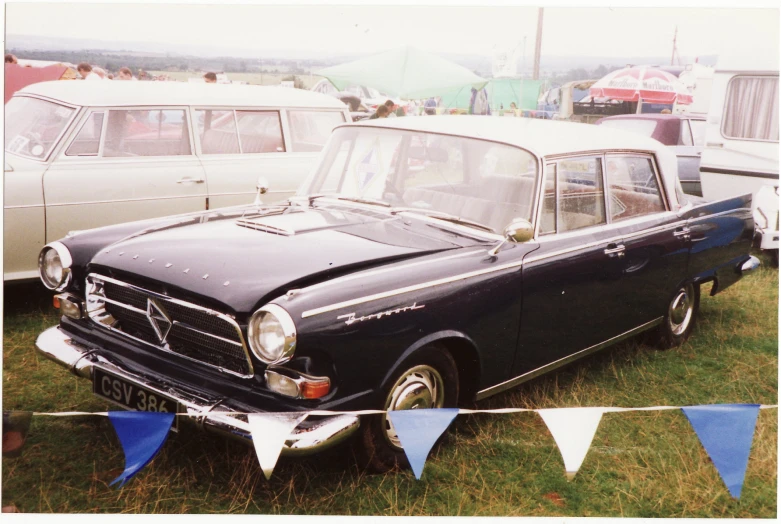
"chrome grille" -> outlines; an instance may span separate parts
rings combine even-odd
[[[254,372],[244,338],[236,321],[227,315],[114,279],[91,273],[87,278],[87,308],[89,317],[101,326],[153,347],[218,368],[223,371],[242,376],[250,376]]]

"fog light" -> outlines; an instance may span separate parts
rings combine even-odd
[[[314,399],[320,398],[326,395],[330,392],[330,379],[327,377],[317,377],[304,374],[287,368],[278,367],[273,369],[267,369],[265,375],[267,387],[271,390],[279,394],[293,398]]]
[[[69,293],[65,293],[63,294],[55,295],[53,300],[55,308],[59,308],[64,316],[77,320],[83,318],[83,314],[84,310],[83,303],[79,298]]]
[[[265,374],[266,382],[269,389],[282,395],[294,398],[298,398],[300,393],[299,387],[297,383],[294,379],[273,371],[267,370]]]

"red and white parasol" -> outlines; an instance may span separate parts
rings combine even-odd
[[[628,67],[610,73],[598,81],[591,87],[589,92],[592,97],[606,97],[612,99],[624,101],[637,101],[641,99],[648,103],[654,103],[671,104],[676,102],[680,104],[689,104],[693,102],[693,97],[687,91],[685,86],[674,75],[652,67]]]

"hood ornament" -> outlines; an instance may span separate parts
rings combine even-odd
[[[146,317],[153,328],[161,344],[164,344],[169,333],[172,327],[172,321],[169,315],[159,302],[152,298],[147,298],[147,306]]]

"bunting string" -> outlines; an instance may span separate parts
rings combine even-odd
[[[566,476],[570,481],[574,478],[585,459],[602,418],[605,413],[682,410],[732,497],[740,498],[759,410],[778,409],[778,404],[717,404],[693,406],[521,408],[475,409],[442,408],[393,411],[377,410],[342,411],[334,410],[316,410],[292,412],[219,412],[220,416],[246,416],[249,433],[264,476],[269,479],[286,442],[295,428],[309,416],[362,415],[387,414],[416,478],[421,478],[428,455],[436,442],[458,415],[537,413],[543,421],[559,449],[564,463]],[[77,416],[99,416],[108,417],[116,431],[125,454],[125,471],[111,483],[122,487],[152,460],[164,445],[176,417],[203,417],[209,413],[169,413],[126,411],[88,412],[75,411],[61,412],[32,412],[12,411],[3,413],[3,456],[17,456],[28,429],[30,416],[72,417]],[[6,453],[6,432],[16,432],[16,438],[7,440],[17,442],[12,455]]]

